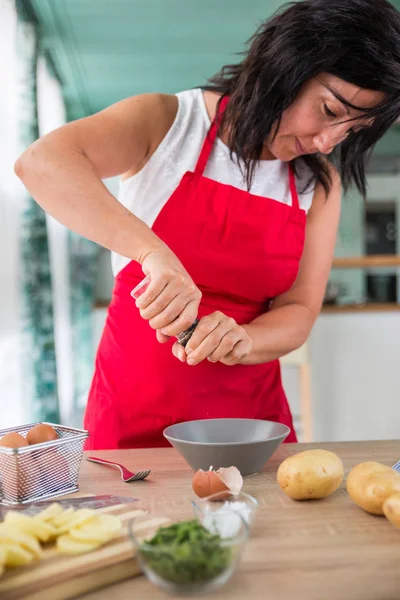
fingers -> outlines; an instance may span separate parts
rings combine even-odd
[[[235,348],[240,344],[242,338],[240,331],[230,331],[222,338],[219,344],[213,353],[207,357],[210,362],[216,362],[221,361],[226,357],[231,355],[231,359],[234,360],[242,356],[236,356]]]
[[[157,330],[156,333],[156,337],[159,343],[166,343],[170,338],[170,337],[163,334],[162,334],[160,330]]]
[[[182,362],[186,362],[186,354],[185,349],[182,345],[177,342],[173,345],[172,350],[172,352],[175,357]]]
[[[227,366],[232,366],[239,363],[244,357],[248,355],[251,349],[251,344],[246,340],[241,340],[235,344],[231,351],[218,361]]]
[[[244,356],[248,355],[251,351],[253,342],[245,327],[238,325],[235,320],[218,311],[202,318],[187,344],[186,349],[176,342],[172,349],[173,354],[177,359],[190,365],[194,365],[198,364],[206,359],[212,362],[220,362],[228,366],[238,364]]]
[[[161,330],[164,335],[171,336],[178,335],[191,326],[197,317],[198,309],[201,297],[201,293],[193,283],[187,282],[183,285],[181,277],[174,276],[171,280],[167,280],[166,276],[164,276],[153,279],[144,293],[136,300],[136,304],[140,311],[141,317],[149,321],[150,326],[154,329]]]
[[[171,323],[179,316],[182,311],[182,298],[176,295],[171,298],[173,291],[168,289],[168,285],[161,295],[146,309],[140,311],[141,316],[149,321],[150,326],[155,329],[161,329]]]
[[[168,278],[164,275],[156,277],[152,277],[150,282],[145,291],[136,301],[136,305],[141,311],[147,309],[151,304],[157,300],[160,295],[169,283]],[[169,301],[173,298],[172,294]]]
[[[219,312],[217,312],[202,318],[186,347],[187,359],[188,365],[195,365],[207,358],[213,362],[219,361],[222,357],[231,352],[234,346],[241,338],[241,329],[234,320],[226,316]]]
[[[224,316],[222,313],[216,312],[209,315],[203,317],[200,321],[186,346],[186,354],[188,355],[202,343],[217,327],[221,321]]]
[[[193,324],[197,317],[198,311],[198,304],[197,300],[192,300],[186,304],[181,312],[177,318],[165,326],[161,330],[164,335],[172,336],[176,336],[178,335],[187,329]],[[152,327],[153,326],[151,321],[150,323]]]

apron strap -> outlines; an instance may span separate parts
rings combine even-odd
[[[203,174],[210,155],[212,148],[217,136],[217,127],[216,118],[214,118],[209,129],[204,141],[203,146],[198,159],[195,169],[195,173],[201,176]],[[230,99],[226,96],[222,98],[220,105],[218,117],[222,115]]]
[[[216,116],[212,122],[204,141],[194,172],[198,175],[202,176],[209,158],[212,148],[217,136],[217,129]],[[300,208],[293,169],[289,162],[289,181],[292,203],[292,207],[298,209]],[[218,116],[222,115],[229,101],[229,97],[226,96],[221,99]]]
[[[296,187],[295,177],[292,165],[289,162],[289,181],[291,196],[292,203],[292,207],[298,209],[300,208],[298,195]]]

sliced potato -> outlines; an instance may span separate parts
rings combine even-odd
[[[122,526],[121,520],[117,516],[104,514],[93,517],[90,521],[79,527],[74,528],[70,530],[69,534],[72,539],[88,543],[97,543],[102,544],[108,541],[118,534]]]
[[[42,554],[42,549],[37,539],[31,535],[18,529],[15,525],[0,523],[0,541],[1,545],[10,543],[19,545],[25,550],[29,551],[34,557],[39,558]]]
[[[96,514],[94,510],[88,509],[80,509],[75,511],[71,516],[62,526],[58,527],[58,533],[63,534],[68,533],[72,529],[83,525],[89,522],[94,518]]]
[[[68,521],[75,512],[73,508],[71,507],[65,510],[57,516],[53,518],[52,517],[51,523],[56,529],[63,527]]]
[[[5,561],[4,566],[9,567],[15,567],[27,565],[33,561],[34,555],[21,546],[16,543],[8,543],[2,546],[5,553]]]
[[[6,552],[5,547],[4,545],[0,545],[0,566],[2,566],[5,564],[6,558]]]
[[[39,513],[35,515],[34,519],[43,521],[50,522],[55,518],[63,514],[64,510],[59,503],[52,503]]]
[[[4,521],[6,524],[10,524],[18,528],[19,530],[32,535],[42,542],[47,542],[48,540],[56,535],[56,529],[50,524],[40,520],[35,519],[26,515],[19,513],[16,511],[8,511],[5,517]]]
[[[94,543],[86,543],[82,541],[78,541],[71,538],[69,534],[61,536],[57,538],[56,545],[58,551],[65,554],[72,554],[72,555],[90,552],[97,548],[100,544]]]

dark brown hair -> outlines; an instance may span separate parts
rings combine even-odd
[[[222,129],[229,123],[229,148],[240,160],[249,188],[253,179],[255,164],[260,157],[265,140],[277,131],[273,127],[279,125],[282,114],[294,101],[302,85],[309,79],[323,72],[327,72],[359,87],[383,92],[386,98],[377,106],[367,109],[358,107],[339,97],[343,103],[372,118],[370,127],[351,133],[329,156],[329,160],[337,167],[345,190],[353,182],[365,198],[366,191],[366,161],[376,143],[400,115],[400,13],[386,0],[304,0],[287,4],[269,20],[262,24],[251,39],[249,49],[240,63],[225,66],[202,88],[230,96],[229,104],[220,124]],[[303,160],[312,171],[313,176],[310,182],[321,182],[328,193],[331,183],[326,158],[317,154],[304,156],[293,161],[295,170],[299,160]]]

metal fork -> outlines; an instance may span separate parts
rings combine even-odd
[[[138,473],[133,473],[126,468],[122,465],[118,463],[95,457],[86,457],[86,460],[96,463],[104,465],[109,465],[117,467],[121,473],[121,478],[125,483],[142,480],[148,477],[152,470],[147,470],[136,472]]]

